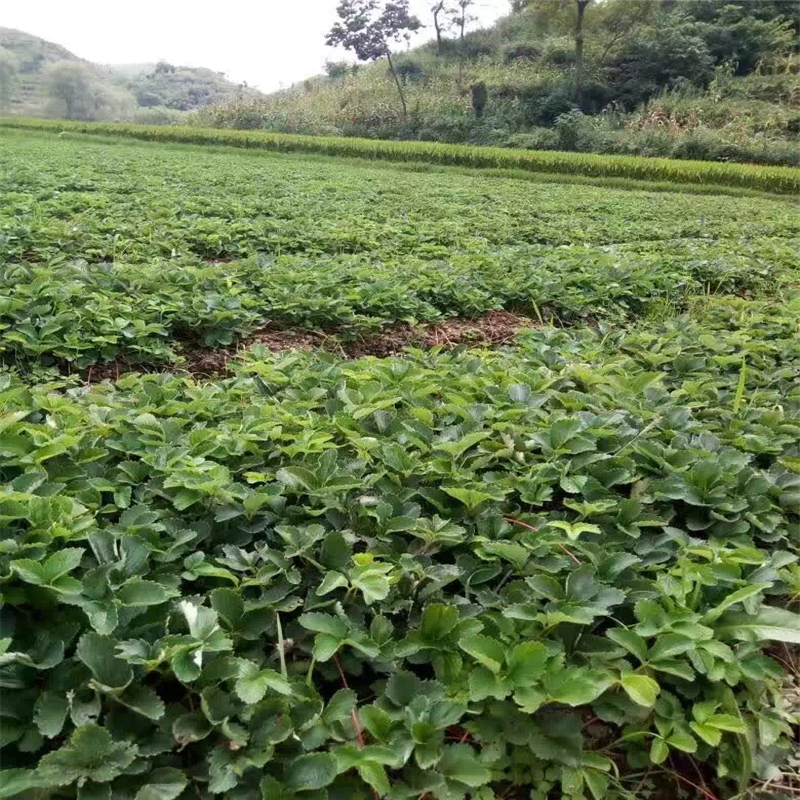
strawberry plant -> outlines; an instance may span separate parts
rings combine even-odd
[[[638,800],[684,789],[707,800],[740,797],[753,780],[774,781],[788,760],[799,712],[787,688],[787,648],[800,644],[800,552],[800,301],[792,240],[798,225],[788,203],[760,198],[650,194],[407,172],[288,156],[215,153],[4,132],[0,247],[0,593],[0,797],[27,800],[336,800],[340,798]],[[163,371],[92,383],[68,371],[106,361],[174,363],[185,346],[231,347],[267,321],[356,336],[394,322],[433,322],[505,307],[536,309],[542,323],[501,349],[411,349],[395,358],[348,360],[318,351],[273,353],[258,344],[231,361],[229,378],[200,381]]]

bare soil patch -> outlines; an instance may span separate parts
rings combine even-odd
[[[407,347],[452,349],[461,346],[497,346],[510,342],[520,330],[536,327],[538,323],[532,319],[509,311],[495,310],[472,319],[454,318],[433,325],[413,326],[403,323],[395,323],[379,331],[354,339],[342,340],[334,331],[306,331],[268,326],[239,341],[233,347],[208,349],[199,347],[187,337],[181,350],[184,361],[179,364],[129,364],[126,359],[92,366],[83,371],[87,383],[105,380],[117,380],[126,373],[137,372],[183,371],[200,376],[222,375],[228,372],[228,363],[255,344],[259,344],[274,352],[293,350],[324,350],[346,358],[354,359],[366,356],[387,357],[398,353]]]

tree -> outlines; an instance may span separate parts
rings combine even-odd
[[[11,100],[16,82],[18,63],[16,57],[13,52],[4,47],[0,46],[0,110],[6,110],[10,105]]]
[[[343,84],[350,70],[350,66],[347,61],[333,61],[327,60],[324,65],[324,69],[327,76],[332,80],[342,79],[341,80]]]
[[[407,107],[404,93],[391,56],[391,42],[409,41],[410,34],[423,27],[418,18],[410,13],[408,0],[389,0],[381,5],[377,0],[340,0],[337,10],[339,21],[335,23],[327,35],[326,43],[331,46],[341,46],[354,52],[359,61],[375,60],[385,55],[399,95],[403,116],[407,118]]]
[[[578,107],[582,107],[583,99],[583,80],[584,58],[584,47],[583,26],[585,11],[591,0],[576,0],[576,7],[575,44],[575,101]]]
[[[463,69],[466,58],[466,53],[465,30],[468,23],[473,21],[477,18],[469,13],[469,8],[474,4],[474,0],[456,0],[456,7],[451,13],[451,24],[458,30],[459,36],[459,84],[461,84],[463,77]]]
[[[79,62],[61,61],[50,66],[47,71],[46,82],[49,95],[52,99],[63,102],[65,106],[65,114],[67,119],[92,119],[95,115],[95,76],[88,65]]]
[[[445,10],[446,0],[437,0],[431,7],[431,12],[433,16],[433,21],[437,43],[437,51],[440,56],[443,50],[442,29],[441,23],[439,17]]]

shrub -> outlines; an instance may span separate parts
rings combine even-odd
[[[177,125],[183,122],[186,117],[186,113],[173,109],[161,106],[156,106],[147,108],[140,108],[133,112],[133,122],[137,124],[152,125]]]
[[[560,138],[557,132],[550,128],[535,128],[524,132],[513,134],[506,139],[503,146],[511,148],[515,148],[535,150],[554,150],[559,148],[560,144]]]
[[[504,50],[503,59],[505,63],[511,63],[515,61],[530,61],[535,60],[541,57],[542,51],[538,46],[528,43],[523,42],[510,45]]]

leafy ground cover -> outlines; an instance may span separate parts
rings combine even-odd
[[[103,123],[7,118],[2,121],[3,127],[50,131],[70,131],[89,134],[109,134],[157,142],[221,145],[286,152],[358,157],[400,162],[423,162],[481,168],[519,169],[534,172],[614,178],[657,180],[680,184],[706,184],[746,188],[781,194],[796,194],[800,189],[800,169],[780,166],[776,167],[617,155],[613,156],[578,153],[444,144],[432,142],[410,142],[369,139],[308,136],[265,132],[206,128],[150,126],[119,123]]]
[[[412,173],[262,154],[212,153],[122,143],[117,145],[4,132],[1,233],[6,263],[0,279],[0,355],[8,364],[42,360],[81,368],[122,357],[128,363],[174,362],[182,341],[203,347],[227,345],[269,324],[328,330],[351,339],[395,323],[435,323],[454,316],[471,317],[502,307],[569,324],[590,318],[620,320],[651,312],[697,293],[749,294],[776,291],[800,280],[795,257],[799,221],[790,203],[748,198],[611,191],[601,188]]]
[[[798,533],[800,522],[800,296],[792,246],[797,224],[792,206],[779,200],[624,192],[453,175],[425,175],[279,155],[218,153],[3,133],[0,420],[0,685],[3,689],[0,797],[64,800],[314,800],[386,797],[396,800],[657,800],[665,796],[725,800],[766,784],[778,798],[800,706],[785,690],[793,644],[800,644]],[[176,337],[218,345],[249,335],[266,321],[356,336],[407,320],[439,323],[506,306],[529,308],[537,324],[500,349],[412,349],[397,357],[350,359],[315,350],[274,353],[257,344],[228,366],[232,377],[200,381],[168,371],[91,383],[63,369],[125,356],[169,363],[181,350]]]

